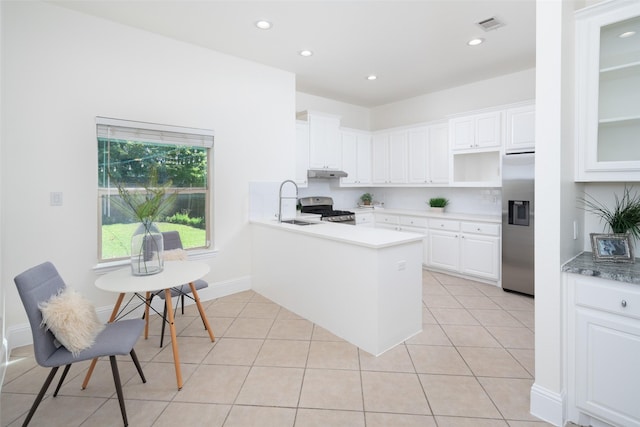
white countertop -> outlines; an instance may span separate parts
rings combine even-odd
[[[446,212],[441,214],[439,213],[431,212],[427,209],[423,210],[411,210],[405,209],[383,208],[376,207],[374,208],[358,208],[352,209],[356,214],[361,213],[371,213],[392,214],[411,216],[425,217],[429,218],[471,221],[478,221],[492,223],[502,223],[502,218],[498,215],[481,215],[475,214]]]
[[[343,224],[337,224],[326,222],[319,222],[316,224],[304,226],[284,223],[278,223],[278,220],[252,220],[250,223],[261,226],[266,226],[280,229],[286,232],[293,232],[335,241],[377,249],[420,241],[424,240],[424,235],[415,233],[411,233],[377,228],[365,227]],[[307,218],[301,218],[307,222]]]

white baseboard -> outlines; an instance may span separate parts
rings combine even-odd
[[[564,403],[565,397],[563,393],[555,393],[534,383],[531,388],[530,399],[530,410],[531,414],[555,426],[563,426],[564,420]]]
[[[235,279],[209,284],[208,288],[203,289],[198,292],[201,301],[207,301],[218,298],[237,293],[251,289],[251,276],[246,276]],[[32,344],[33,343],[30,325],[27,323],[7,327],[8,355],[12,349]],[[95,309],[101,321],[107,322],[111,315],[113,306],[103,306]],[[140,306],[124,317],[127,318],[141,318],[144,308]],[[163,300],[156,297],[152,303],[152,307],[160,313],[162,313],[163,305]],[[195,303],[191,300],[185,297],[185,305],[189,305]],[[129,298],[128,294],[125,298]]]

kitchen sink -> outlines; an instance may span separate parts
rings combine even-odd
[[[280,222],[290,224],[303,226],[310,225],[319,224],[316,222],[311,222],[295,219],[291,219],[287,220],[283,220]]]

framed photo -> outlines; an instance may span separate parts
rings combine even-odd
[[[593,258],[595,262],[623,262],[634,263],[634,256],[629,234],[606,234],[590,233]]]

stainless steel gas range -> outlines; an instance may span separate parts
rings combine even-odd
[[[318,197],[308,197],[300,198],[299,202],[301,206],[301,213],[317,214],[321,215],[321,220],[331,222],[343,224],[355,225],[355,213],[350,211],[334,210],[333,207],[333,198],[320,196]]]

